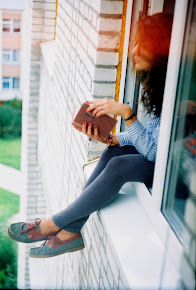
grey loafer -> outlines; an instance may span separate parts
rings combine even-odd
[[[44,258],[51,257],[63,254],[68,252],[72,252],[80,250],[84,248],[84,244],[83,239],[80,233],[76,233],[73,237],[64,241],[61,241],[56,235],[52,236],[49,237],[41,247],[31,248],[30,251],[30,257],[39,258]]]
[[[25,243],[29,243],[46,240],[48,237],[48,236],[56,234],[57,232],[50,233],[46,235],[41,233],[40,224],[41,221],[38,217],[37,219],[36,217],[35,222],[30,223],[26,223],[22,222],[16,223],[10,225],[7,231],[9,237],[14,240],[20,242]]]

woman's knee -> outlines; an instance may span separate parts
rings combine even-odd
[[[112,150],[110,150],[110,147],[106,147],[104,151],[103,151],[101,155],[100,160],[104,161],[108,161],[107,162],[112,158],[113,154],[112,155]]]
[[[118,175],[120,174],[119,169],[119,165],[120,167],[121,160],[120,156],[115,156],[111,158],[107,164],[106,168],[105,169],[108,174],[110,171],[114,174],[116,173]]]
[[[122,148],[116,145],[113,146],[107,147],[106,147],[102,154],[100,158],[103,159],[105,159],[109,161],[112,158],[116,156],[114,155],[119,155],[119,153],[120,149]]]

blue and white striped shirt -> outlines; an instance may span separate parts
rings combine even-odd
[[[126,128],[126,131],[118,133],[117,134],[119,141],[120,145],[119,146],[131,145],[135,147],[137,151],[150,161],[155,161],[156,157],[159,133],[160,125],[160,117],[157,117],[153,115],[155,114],[151,114],[150,120],[145,127],[141,124],[141,122],[137,120],[132,124]]]

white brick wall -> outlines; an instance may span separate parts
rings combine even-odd
[[[24,68],[24,72],[29,74],[29,80],[26,84],[27,94],[25,107],[27,111],[23,121],[27,120],[28,126],[23,147],[28,143],[30,148],[24,157],[28,159],[27,174],[27,199],[28,203],[27,212],[29,221],[34,217],[54,214],[64,208],[78,196],[81,192],[86,180],[82,165],[91,159],[100,155],[105,145],[98,145],[91,141],[88,145],[87,138],[72,128],[71,124],[74,110],[88,99],[108,97],[115,98],[116,67],[118,63],[118,49],[121,26],[122,1],[80,1],[58,0],[58,7],[55,47],[51,52],[55,54],[48,61],[46,50],[50,47],[50,43],[42,44],[42,62],[40,71],[40,42],[44,40],[53,39],[55,29],[54,24],[56,1],[27,1],[30,6],[26,12],[28,16],[32,15],[28,29],[32,32],[31,45],[31,50],[28,55],[29,59]],[[108,238],[98,214],[94,213],[85,227],[84,234],[86,250],[70,255],[66,255],[45,261],[41,260],[38,267],[34,261],[26,259],[26,286],[27,288],[30,269],[31,288],[86,289],[122,288],[126,280],[109,242]],[[45,278],[36,279],[40,273],[44,273],[45,269],[54,275],[45,274]],[[104,18],[99,21],[100,15],[104,11]],[[43,189],[45,194],[47,207],[46,211]],[[110,31],[112,27],[116,29],[115,33]],[[111,45],[105,43],[111,39]],[[109,4],[111,4],[111,11],[108,11]],[[111,12],[115,14],[114,20],[112,17]],[[108,12],[110,19],[106,21]],[[106,3],[106,9],[101,3]],[[111,51],[104,51],[106,47]],[[29,247],[25,247],[27,253]],[[55,266],[61,264],[61,268]],[[106,28],[107,22],[110,26]],[[54,61],[54,66],[50,63]]]

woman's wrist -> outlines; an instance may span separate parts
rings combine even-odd
[[[109,144],[110,146],[113,145],[119,145],[120,144],[118,138],[116,134],[110,134],[109,137],[102,143]]]
[[[122,118],[125,119],[129,118],[133,113],[133,111],[129,106],[124,104],[124,105],[121,115]]]

